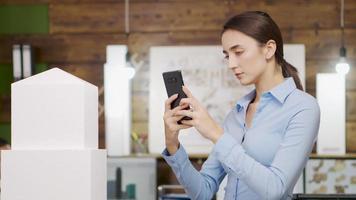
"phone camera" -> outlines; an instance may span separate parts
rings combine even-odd
[[[171,83],[173,83],[177,82],[177,79],[175,77],[171,77],[167,80]]]

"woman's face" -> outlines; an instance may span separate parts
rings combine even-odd
[[[234,30],[226,30],[222,36],[222,42],[223,52],[228,63],[228,66],[233,72],[242,85],[246,85],[255,84],[266,69],[267,65],[266,55],[264,47],[259,44],[256,40],[249,36],[241,32]]]

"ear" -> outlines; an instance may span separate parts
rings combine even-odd
[[[276,51],[276,42],[273,40],[269,40],[265,45],[265,57],[267,60],[271,59],[274,55]]]

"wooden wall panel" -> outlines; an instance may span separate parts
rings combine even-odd
[[[4,5],[11,4],[11,5],[16,4],[26,5],[31,4],[42,4],[47,3],[51,0],[31,0],[33,1],[25,0],[0,0],[0,5]]]
[[[223,24],[228,17],[246,10],[260,10],[268,12],[274,18],[281,28],[305,29],[322,28],[334,28],[339,27],[339,1],[327,1],[321,0],[305,1],[260,1],[254,0],[252,1],[231,1],[219,2],[215,1],[199,2],[190,2],[188,6],[186,2],[174,1],[176,2],[159,2],[154,4],[150,3],[133,3],[131,13],[132,31],[145,32],[176,31],[199,30],[220,30]],[[352,12],[353,10],[348,11]]]
[[[49,68],[57,67],[80,78],[98,87],[99,88],[103,86],[103,78],[104,80],[103,73],[103,63],[54,63],[49,65]]]
[[[305,44],[306,48],[306,59],[339,59],[339,51],[341,44],[341,31],[338,29],[328,29],[326,30],[282,30],[283,38],[285,43],[300,43]],[[356,37],[354,37],[356,33],[356,29],[345,29],[345,45],[348,51],[347,57],[352,59],[356,59]]]
[[[176,32],[154,33],[133,33],[129,35],[128,42],[129,51],[134,54],[138,54],[138,58],[143,61],[148,65],[149,61],[149,48],[153,46],[158,46],[181,45],[215,45],[220,44],[220,32],[216,31],[193,31],[191,32]],[[149,66],[145,66],[148,70]]]
[[[356,90],[351,90],[353,91],[347,91],[346,98],[346,119],[347,121],[356,123]],[[354,143],[355,145],[355,149],[356,147],[356,143]]]
[[[32,35],[0,36],[0,45],[1,43],[0,58],[1,62],[6,63],[11,63],[12,55],[12,44],[23,43],[31,44],[35,49],[35,62],[44,63],[68,63],[83,62],[88,63],[92,62],[97,63],[99,62],[104,63],[106,60],[106,45],[111,44],[126,44],[127,39],[125,35],[115,34],[58,34],[54,35]]]
[[[307,89],[311,90],[315,90],[316,88],[316,74],[319,73],[335,73],[335,66],[338,61],[338,59],[331,59],[329,60],[306,60],[306,83]],[[346,76],[346,89],[349,90],[356,90],[356,70],[354,70],[354,66],[356,66],[356,59],[349,59],[348,61],[351,67],[350,71],[349,72]]]
[[[125,7],[123,3],[92,3],[90,4],[84,3],[80,4],[51,4],[49,12],[50,20],[50,33],[98,33],[102,32],[107,33],[115,33],[124,32],[125,28],[124,17]]]
[[[99,137],[98,135],[99,139],[99,148],[104,149],[105,147],[105,119],[102,115],[99,119]]]
[[[203,3],[201,2],[169,2],[147,3],[136,3],[131,6],[131,13],[130,17],[131,25],[131,30],[134,32],[157,32],[176,31],[199,30],[203,31],[210,30],[219,30],[221,27],[228,14],[228,8],[226,4],[213,1],[208,1]]]
[[[160,1],[153,3],[150,1],[138,1],[130,3],[130,32],[155,32],[178,31],[194,31],[199,30],[204,31],[221,30],[223,24],[229,17],[246,10],[262,10],[268,12],[275,20],[282,29],[323,29],[338,28],[340,25],[340,10],[339,1],[334,0],[292,1],[260,1],[256,0],[250,1],[219,1],[212,0],[208,1]],[[58,3],[50,4],[50,31],[53,33],[74,33],[93,32],[97,33],[102,32],[110,33],[115,32],[124,32],[124,2],[86,2],[79,4],[62,4]],[[354,13],[356,9],[351,3],[346,12],[351,14],[345,16],[345,23],[353,27]]]
[[[107,44],[125,44],[129,41],[129,49],[134,52],[146,55],[150,46],[167,45],[187,45],[220,44],[220,35],[218,31],[208,32],[196,31],[198,32],[150,33],[132,33],[127,40],[126,35],[116,34],[62,34],[50,36],[44,35],[18,36],[0,36],[0,41],[2,48],[0,52],[0,59],[4,62],[11,63],[11,45],[17,43],[29,43],[39,50],[35,61],[42,62],[105,62],[105,48]],[[340,34],[339,30],[322,30],[317,33],[315,31],[301,30],[299,31],[283,32],[286,43],[302,43],[306,44],[307,55],[307,59],[337,59],[339,54],[339,40]],[[356,34],[356,30],[346,30],[346,46],[348,50],[348,58],[352,59],[356,59],[356,37],[351,37]]]
[[[339,1],[334,1],[314,0],[310,1],[304,0],[291,1],[275,0],[269,1],[255,1],[251,2],[249,1],[247,8],[239,11],[248,10],[260,10],[265,11],[271,15],[271,16],[276,22],[280,28],[297,29],[307,29],[320,28],[324,29],[328,28],[334,28],[339,26]]]
[[[346,139],[346,152],[351,153],[356,153],[356,123],[354,122],[348,122],[346,125],[346,134],[347,132]]]
[[[91,3],[123,3],[126,1],[124,0],[0,0],[0,4],[4,5],[11,4],[19,4],[23,5],[34,4],[72,4]],[[207,1],[205,0],[130,0],[130,4],[140,2],[150,2],[152,3],[166,1],[187,1],[185,2],[194,1]],[[220,1],[221,0],[214,0],[216,1]]]
[[[344,14],[345,20],[345,27],[350,28],[356,29],[356,4],[354,0],[346,0],[344,1],[345,5],[344,6],[345,10]]]

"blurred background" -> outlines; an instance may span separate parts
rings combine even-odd
[[[15,44],[30,44],[32,49],[34,69],[33,75],[56,66],[99,87],[99,148],[105,149],[104,72],[103,66],[106,62],[106,45],[115,44],[126,45],[128,49],[127,60],[137,71],[132,80],[132,118],[131,122],[132,142],[131,153],[125,157],[131,159],[148,157],[155,160],[155,185],[178,184],[170,169],[159,155],[153,155],[148,153],[148,134],[150,67],[149,47],[156,46],[220,45],[220,32],[225,21],[235,14],[248,10],[260,10],[269,13],[279,26],[286,44],[305,44],[305,70],[306,92],[316,97],[316,73],[335,73],[335,65],[339,62],[342,37],[347,51],[347,61],[351,68],[346,77],[346,156],[326,157],[333,159],[356,159],[356,73],[356,0],[344,0],[343,26],[344,34],[342,36],[341,9],[340,0],[177,0],[32,0],[0,0],[0,137],[10,142],[11,128],[11,94],[10,85],[16,80],[13,71],[13,49]],[[207,155],[196,155],[190,158],[198,169]],[[139,145],[133,143],[140,141]]]

